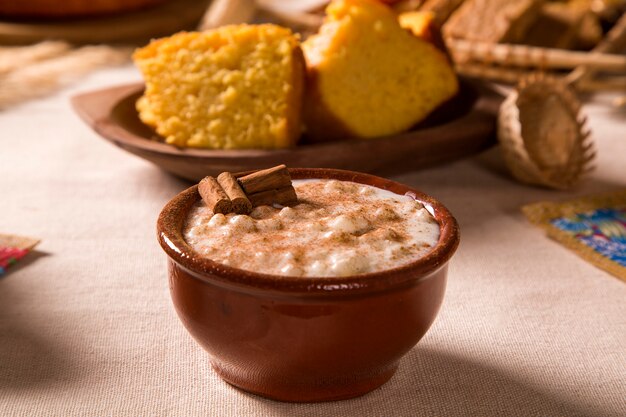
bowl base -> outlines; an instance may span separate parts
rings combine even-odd
[[[351,380],[350,383],[320,386],[295,386],[287,384],[280,380],[278,384],[269,383],[265,381],[242,379],[241,375],[235,375],[212,361],[211,365],[214,370],[224,381],[233,386],[244,391],[270,399],[285,402],[322,402],[344,400],[364,395],[385,384],[396,372],[398,365],[396,364],[380,373],[355,380]]]

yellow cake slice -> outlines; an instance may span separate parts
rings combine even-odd
[[[400,26],[410,31],[413,35],[425,40],[434,45],[440,50],[444,52],[449,59],[449,54],[439,26],[437,22],[435,13],[430,11],[409,11],[398,14],[398,19]]]
[[[185,32],[154,41],[134,53],[134,61],[143,74],[146,84],[145,94],[136,102],[141,120],[154,128],[170,144],[182,147],[225,149],[264,148],[282,148],[294,145],[301,133],[301,113],[304,78],[304,62],[298,38],[288,29],[273,25],[232,25],[205,32]]]
[[[401,27],[395,14],[390,8],[376,0],[335,0],[327,7],[327,16],[318,34],[309,38],[303,45],[308,72],[308,90],[305,99],[305,122],[308,134],[316,140],[329,140],[346,137],[370,138],[394,134],[404,131],[423,119],[439,105],[453,96],[458,91],[458,82],[455,73],[443,52],[429,42]]]

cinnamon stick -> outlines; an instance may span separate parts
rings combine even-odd
[[[209,176],[202,179],[198,185],[198,191],[200,195],[209,208],[215,213],[220,213],[224,214],[232,212],[232,205],[231,201],[226,193],[215,178]]]
[[[237,181],[237,179],[229,172],[223,172],[217,177],[217,181],[230,200],[232,207],[232,211],[238,214],[249,214],[252,209],[252,204]]]
[[[254,206],[278,204],[285,206],[297,203],[297,196],[294,187],[291,185],[276,189],[272,189],[251,194],[248,194],[248,198]]]
[[[275,167],[258,171],[240,178],[238,179],[239,183],[246,194],[250,197],[251,194],[257,193],[263,191],[279,189],[284,187],[291,186],[291,177],[285,165],[280,165]]]

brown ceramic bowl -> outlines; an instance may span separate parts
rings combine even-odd
[[[196,185],[177,195],[163,209],[158,220],[157,229],[159,242],[169,258],[169,284],[174,306],[183,324],[199,344],[209,352],[212,367],[226,381],[244,390],[278,400],[303,402],[337,400],[362,395],[385,383],[396,371],[399,361],[424,335],[434,320],[442,301],[446,283],[447,265],[459,243],[459,233],[456,221],[447,209],[435,199],[404,185],[375,176],[354,172],[329,169],[289,169],[293,179],[320,178],[353,181],[389,190],[398,194],[413,193],[416,199],[428,208],[440,224],[440,239],[436,246],[422,258],[394,269],[346,277],[322,277],[318,278],[286,277],[245,271],[220,264],[197,255],[182,237],[182,228],[190,208],[199,198]]]

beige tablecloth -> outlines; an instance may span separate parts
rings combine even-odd
[[[39,249],[0,281],[0,415],[135,416],[160,415],[185,416],[514,416],[626,416],[626,284],[591,265],[546,237],[520,215],[520,205],[540,200],[555,200],[626,187],[626,116],[612,107],[596,103],[587,108],[599,150],[598,169],[584,186],[574,193],[548,191],[518,185],[502,173],[497,152],[434,169],[396,177],[437,197],[455,213],[462,228],[462,243],[452,262],[445,301],[438,318],[424,339],[406,356],[392,381],[362,398],[325,404],[289,404],[270,401],[238,391],[220,380],[209,368],[206,353],[199,348],[179,323],[169,299],[164,256],[155,240],[155,220],[162,205],[187,184],[97,138],[71,111],[67,100],[72,93],[139,79],[131,67],[100,72],[61,94],[0,113],[0,231],[43,238]]]

